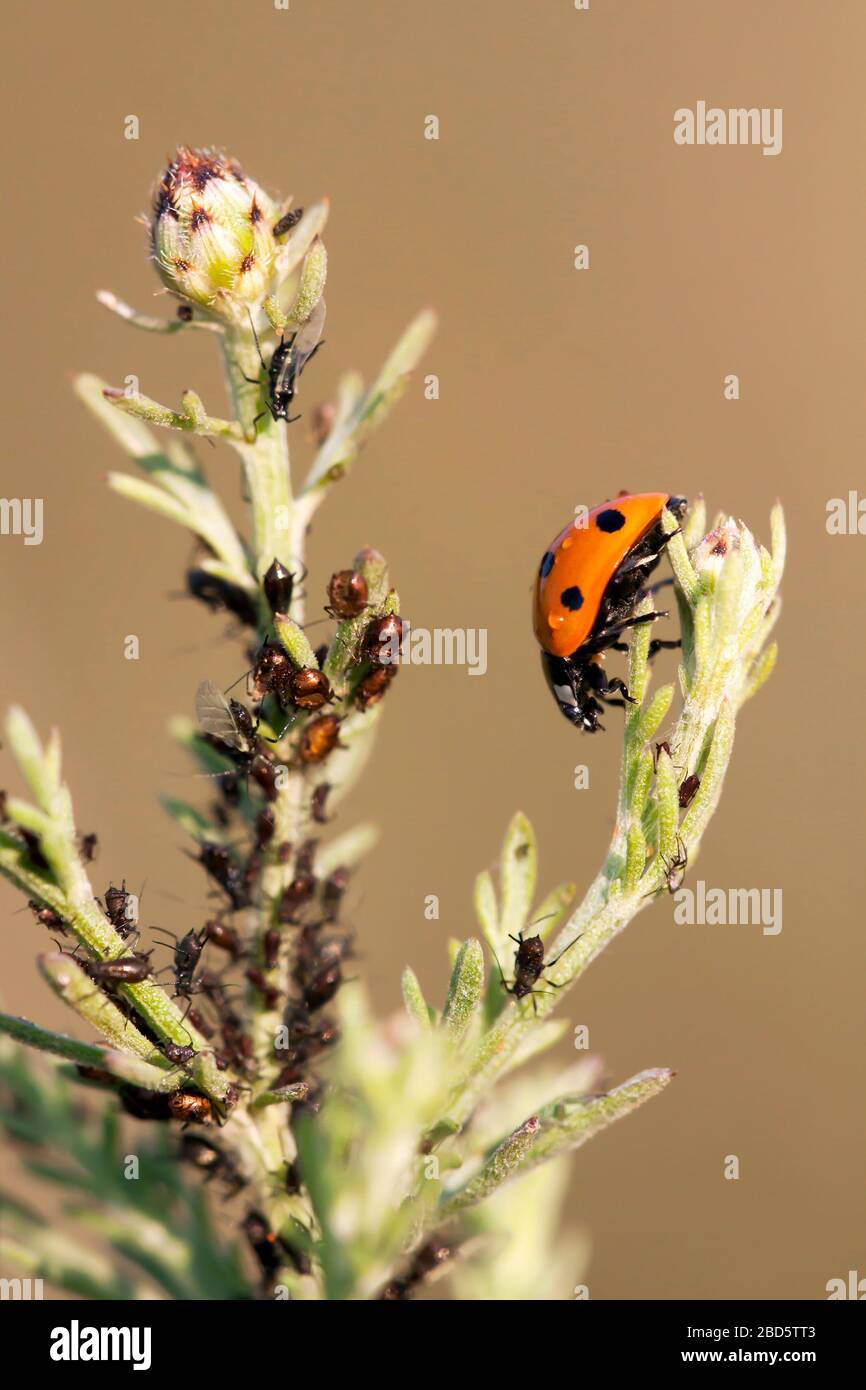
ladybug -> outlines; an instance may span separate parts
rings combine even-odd
[[[636,617],[633,610],[668,541],[661,520],[665,508],[679,519],[686,510],[686,499],[662,493],[624,494],[593,509],[579,526],[573,521],[556,538],[542,556],[535,592],[534,632],[542,649],[542,671],[562,713],[572,723],[590,733],[604,727],[599,722],[603,700],[614,705],[632,701],[625,684],[618,677],[608,678],[602,666],[605,649],[625,650],[625,644],[618,640],[627,629],[668,615],[656,611]],[[679,641],[653,641],[650,654],[662,648],[680,646]]]

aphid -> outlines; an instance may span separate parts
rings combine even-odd
[[[320,783],[315,787],[311,800],[311,812],[314,821],[319,824],[327,824],[326,805],[331,788],[329,783]]]
[[[166,1058],[177,1065],[184,1066],[196,1056],[196,1050],[193,1046],[179,1044],[168,1041],[162,1043],[162,1050]]]
[[[366,607],[368,599],[368,584],[363,574],[356,570],[346,569],[333,574],[328,584],[327,593],[329,602],[326,610],[331,616],[341,619],[349,619],[358,616]]]
[[[276,557],[265,574],[262,582],[265,596],[272,613],[288,614],[291,605],[294,583],[294,576]]]
[[[297,873],[308,875],[314,873],[316,857],[319,841],[314,838],[306,839],[299,847],[297,854]]]
[[[257,629],[259,616],[254,593],[206,571],[193,569],[189,571],[186,577],[187,588],[190,596],[205,604],[212,611],[227,610],[245,626]]]
[[[292,706],[309,710],[316,710],[333,698],[331,686],[323,672],[313,667],[295,668],[280,643],[269,642],[264,644],[257,655],[252,672],[252,685],[258,699],[269,693],[276,695],[283,707]]]
[[[39,837],[31,831],[18,825],[17,830],[24,841],[30,858],[35,867],[43,871],[50,872],[50,866],[41,849]]]
[[[658,611],[635,616],[634,608],[669,539],[662,528],[662,514],[667,509],[678,519],[686,509],[686,499],[661,493],[625,494],[590,511],[585,527],[572,522],[555,539],[542,557],[535,593],[535,635],[542,649],[542,665],[547,683],[563,715],[581,729],[592,733],[600,728],[601,700],[614,705],[632,701],[623,680],[606,677],[602,663],[605,649],[625,649],[620,637],[630,628],[667,615]],[[680,645],[679,641],[652,641],[650,652]]]
[[[283,420],[290,423],[301,417],[289,414],[295,395],[299,378],[305,367],[322,345],[321,335],[324,327],[325,311],[324,299],[320,299],[307,321],[299,330],[288,337],[282,336],[274,350],[269,365],[265,364],[254,325],[250,320],[262,368],[267,374],[268,390],[265,410],[255,417],[254,425],[269,411],[274,421]]]
[[[180,1137],[180,1155],[183,1160],[189,1162],[205,1175],[206,1183],[215,1177],[225,1182],[228,1190],[227,1195],[234,1195],[246,1185],[246,1180],[239,1171],[232,1157],[200,1135],[189,1132],[183,1132]]]
[[[365,634],[363,644],[363,655],[373,666],[386,666],[393,665],[399,653],[402,642],[404,626],[402,619],[397,614],[386,614],[372,620]]]
[[[249,894],[242,872],[234,862],[227,848],[214,842],[205,841],[200,844],[199,861],[206,872],[228,896],[233,909],[237,910],[249,904]]]
[[[258,813],[255,824],[256,847],[262,851],[273,839],[276,824],[273,810],[268,807]]]
[[[297,910],[311,899],[316,891],[317,881],[313,874],[302,869],[283,892],[280,904],[279,915],[280,920],[284,922],[294,921]]]
[[[514,979],[509,984],[502,975],[502,986],[505,991],[520,1000],[528,995],[534,995],[539,992],[534,989],[544,970],[552,968],[575,943],[580,938],[575,938],[553,961],[544,961],[544,944],[540,935],[525,938],[520,931],[517,936],[509,934],[510,939],[517,943],[514,964]],[[549,981],[554,988],[562,987]],[[533,1006],[538,1010],[533,997]]]
[[[141,983],[148,979],[151,973],[150,958],[152,952],[142,953],[135,952],[127,956],[108,961],[83,962],[83,969],[95,982],[111,984],[132,984]]]
[[[200,932],[191,929],[180,938],[175,938],[174,957],[172,968],[175,975],[175,991],[173,997],[191,999],[193,991],[193,976],[205,946],[210,938],[207,922]],[[158,928],[159,931],[164,931],[169,935],[174,935],[166,929]]]
[[[177,307],[176,316],[181,322],[187,323],[192,321],[193,317],[193,310],[191,304],[181,304]]]
[[[382,700],[391,683],[398,673],[398,669],[395,665],[377,666],[367,674],[359,684],[355,693],[355,699],[358,706],[361,710],[366,710],[374,706]]]
[[[255,966],[250,966],[245,972],[245,976],[249,983],[261,994],[267,1009],[274,1009],[278,1005],[280,997],[279,990],[269,984],[263,972]]]
[[[316,406],[312,414],[311,427],[311,434],[312,440],[317,446],[321,446],[331,433],[336,419],[336,410],[333,402],[325,402]]]
[[[152,1091],[130,1085],[123,1085],[118,1092],[122,1107],[136,1119],[166,1121],[171,1118],[168,1093]]]
[[[329,1002],[335,995],[342,981],[341,963],[338,957],[324,963],[313,975],[304,986],[304,1003],[311,1013]]]
[[[81,1078],[99,1085],[114,1088],[118,1085],[117,1078],[109,1072],[93,1065],[78,1063],[75,1069]]]
[[[112,925],[120,936],[125,939],[135,932],[135,914],[132,896],[126,889],[125,880],[123,880],[121,887],[117,888],[112,884],[105,890],[104,897],[105,914]]]
[[[334,714],[320,715],[308,723],[302,733],[298,749],[299,757],[302,764],[309,765],[324,761],[337,745],[339,739],[340,721]]]
[[[264,935],[263,942],[263,955],[266,968],[271,971],[277,964],[281,935],[277,928],[271,926]]]
[[[286,212],[274,225],[272,229],[272,233],[275,238],[278,238],[294,228],[300,220],[303,214],[303,208],[300,207]]]
[[[339,1034],[334,1022],[326,1016],[315,1021],[304,1012],[297,1013],[293,1010],[286,1018],[290,1033],[290,1046],[282,1055],[284,1064],[274,1084],[277,1088],[295,1083],[303,1078],[304,1064],[335,1043]]]
[[[409,1299],[420,1285],[451,1259],[455,1252],[454,1242],[447,1242],[441,1237],[435,1235],[426,1241],[424,1245],[412,1255],[404,1271],[387,1284],[378,1296],[379,1300],[390,1301],[400,1301]]]
[[[197,1123],[206,1124],[211,1122],[213,1118],[213,1108],[212,1103],[208,1097],[201,1095],[179,1091],[170,1094],[168,1105],[170,1116],[185,1123]]]
[[[91,832],[82,836],[80,842],[80,852],[83,862],[87,863],[91,862],[95,859],[98,848],[98,837],[96,833]]]
[[[224,923],[214,920],[207,920],[202,929],[206,934],[207,940],[226,952],[236,960],[243,954],[243,947],[237,931],[232,927]]]
[[[662,862],[665,869],[665,879],[668,890],[671,894],[676,893],[681,886],[684,879],[688,861],[687,849],[680,836],[677,836],[675,854],[669,859],[662,857]]]
[[[312,667],[306,667],[294,671],[289,682],[289,698],[294,705],[304,710],[315,711],[334,698],[329,681],[322,671]]]
[[[679,787],[678,796],[679,806],[684,809],[690,805],[696,794],[701,784],[701,779],[695,774],[690,774]]]
[[[68,931],[64,919],[53,908],[36,900],[30,899],[27,904],[33,913],[37,921],[51,930],[56,931],[61,935],[67,935]]]
[[[667,740],[655,743],[655,749],[653,757],[653,768],[656,772],[658,765],[658,761],[662,751],[666,752],[669,758],[671,755],[671,750],[669,742]]]
[[[200,682],[196,692],[195,705],[197,720],[204,733],[222,745],[237,762],[247,767],[253,755],[256,729],[252,716],[243,704],[234,700],[227,700],[217,685],[211,679]]]
[[[338,912],[350,880],[350,871],[343,867],[337,867],[325,880],[322,887],[322,906],[329,917],[335,917]]]
[[[225,992],[225,985],[208,971],[202,971],[199,980],[199,986],[210,1000],[219,1020],[223,1043],[226,1050],[224,1062],[243,1072],[247,1072],[255,1068],[253,1043],[249,1036],[244,1033],[241,1021],[232,1008]]]
[[[187,1010],[187,1017],[190,1023],[201,1035],[207,1039],[212,1039],[214,1030],[210,1023],[204,1018],[200,1012],[191,1007]]]

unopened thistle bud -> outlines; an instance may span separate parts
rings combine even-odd
[[[279,248],[272,231],[281,211],[258,185],[246,177],[237,162],[217,152],[180,148],[162,175],[155,195],[151,232],[153,256],[164,284],[176,295],[234,323],[246,322],[248,307],[258,306],[269,292]]]

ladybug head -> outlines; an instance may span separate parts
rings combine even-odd
[[[595,732],[603,728],[598,718],[603,708],[592,692],[585,668],[573,661],[542,652],[542,667],[549,688],[562,714],[574,725],[586,732]]]

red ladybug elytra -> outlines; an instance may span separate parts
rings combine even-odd
[[[604,649],[624,650],[625,644],[618,639],[629,628],[668,615],[656,611],[636,617],[633,610],[668,540],[660,521],[665,508],[678,518],[686,511],[686,499],[662,493],[624,494],[593,509],[579,524],[572,522],[556,538],[542,556],[535,593],[535,634],[541,647],[544,675],[561,711],[568,720],[589,733],[600,729],[601,700],[617,705],[631,699],[621,679],[607,677],[601,663]],[[653,640],[651,652],[680,645],[678,641]],[[611,699],[612,691],[623,699]]]

